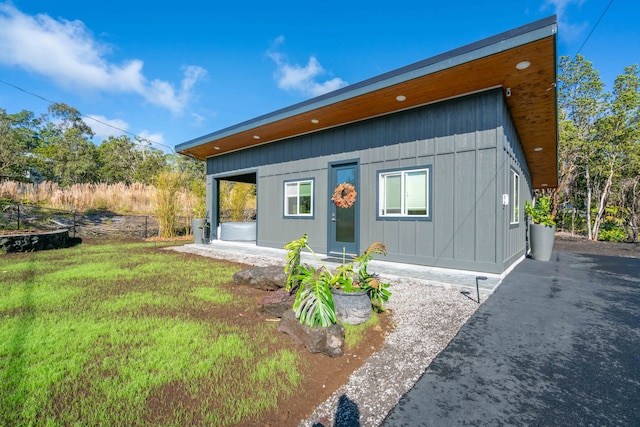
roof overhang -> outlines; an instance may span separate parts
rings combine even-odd
[[[557,146],[556,39],[557,19],[553,16],[495,36],[375,77],[265,115],[235,125],[176,146],[176,151],[201,160],[226,153],[396,112],[497,87],[502,87],[528,163],[534,188],[557,187]]]

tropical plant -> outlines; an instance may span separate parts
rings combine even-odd
[[[541,196],[536,199],[534,204],[527,200],[525,203],[525,212],[527,216],[532,222],[534,224],[539,224],[550,227],[556,224],[553,216],[551,212],[551,200],[549,196]]]
[[[371,300],[372,306],[376,311],[381,312],[385,310],[384,303],[391,297],[391,292],[388,290],[389,284],[381,282],[378,275],[374,273],[372,274],[367,271],[368,264],[373,258],[373,254],[387,255],[386,244],[375,242],[368,247],[366,251],[354,260],[357,265],[359,283],[361,289],[367,291]]]
[[[314,327],[316,326],[327,327],[337,322],[329,282],[329,277],[322,268],[318,269],[307,265],[302,265],[298,267],[298,273],[295,277],[298,282],[298,288],[293,307],[296,316],[302,324]]]
[[[338,289],[347,292],[367,292],[370,298],[373,309],[380,312],[385,311],[384,304],[390,297],[389,284],[381,282],[376,274],[372,274],[367,271],[367,267],[374,254],[387,255],[386,244],[377,242],[369,246],[365,252],[348,263],[343,253],[343,263],[332,272],[307,243],[308,235],[306,234],[301,238],[290,242],[285,245],[287,252],[284,271],[287,275],[286,289],[291,292],[297,289],[293,310],[300,322],[308,326],[329,326],[336,321],[331,288]],[[317,260],[322,266],[317,269],[311,266],[301,264],[301,251],[306,248]]]

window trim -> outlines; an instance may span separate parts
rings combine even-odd
[[[432,165],[421,165],[414,166],[381,170],[376,171],[377,181],[376,187],[377,189],[376,212],[376,220],[383,220],[414,221],[432,221],[432,194],[433,172]],[[398,175],[402,177],[401,184],[403,187],[406,179],[406,175],[411,172],[421,172],[426,171],[426,197],[425,201],[426,205],[426,215],[409,215],[405,213],[391,214],[382,214],[384,200],[386,193],[383,185],[385,177],[391,175]],[[406,207],[402,210],[406,211]]]
[[[516,226],[520,224],[521,212],[522,210],[520,206],[520,195],[521,191],[520,184],[520,174],[512,167],[510,168],[509,185],[509,195],[511,202],[511,206],[509,210],[509,224],[512,226]]]
[[[301,179],[287,180],[283,181],[283,218],[288,219],[313,219],[315,216],[315,178],[303,178]],[[300,206],[300,184],[307,183],[311,183],[311,200],[310,213],[300,214],[302,213],[292,214],[288,213],[287,209],[288,207],[287,186],[294,183],[297,184],[297,207],[299,212]]]

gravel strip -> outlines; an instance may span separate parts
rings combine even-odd
[[[178,246],[168,247],[167,249],[179,252],[191,253],[207,257],[236,262],[258,267],[262,267],[278,265],[284,266],[284,259],[276,259],[272,257],[268,257],[226,250],[227,249],[218,249],[206,246],[190,245]]]
[[[461,293],[460,288],[436,286],[428,282],[381,275],[391,286],[392,296],[388,303],[395,328],[386,338],[383,348],[365,361],[364,365],[351,375],[348,383],[340,387],[323,403],[319,405],[308,419],[300,422],[299,426],[344,425],[378,426],[405,393],[411,389],[435,357],[445,348],[461,327],[478,308],[478,304]],[[233,252],[222,249],[202,248],[193,245],[169,248],[176,251],[186,252],[258,266],[283,265],[283,261],[272,257]]]
[[[431,362],[448,344],[468,318],[476,311],[478,304],[461,294],[459,290],[442,288],[415,281],[399,282],[388,276],[393,294],[388,304],[392,312],[395,329],[386,339],[383,347],[380,351],[368,358],[364,365],[350,376],[349,382],[335,391],[329,399],[317,407],[313,414],[308,419],[301,422],[299,426],[336,425],[349,425],[378,426],[403,395],[412,388]]]

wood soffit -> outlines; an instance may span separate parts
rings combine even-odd
[[[521,141],[531,174],[533,188],[557,187],[557,115],[555,34],[481,58],[396,84],[263,124],[258,119],[254,127],[221,137],[212,136],[198,145],[180,150],[179,152],[203,160],[209,157],[371,118],[501,86]],[[532,65],[523,70],[518,70],[515,65],[526,60]],[[405,101],[397,101],[396,96],[405,96]]]

